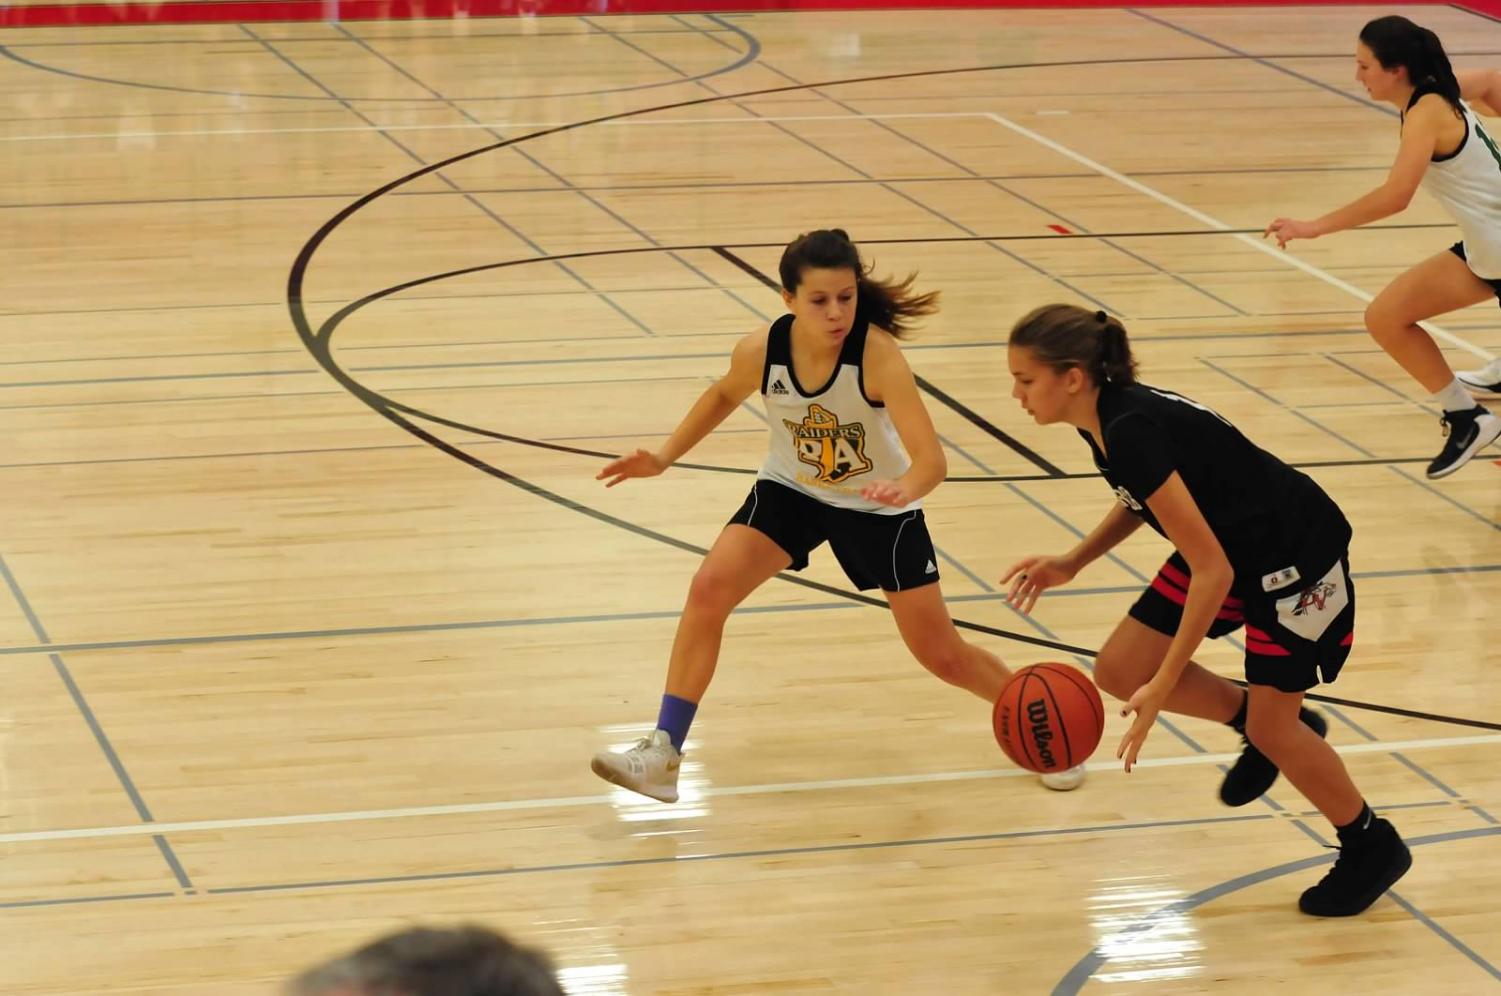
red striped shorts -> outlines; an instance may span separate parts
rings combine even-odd
[[[1213,639],[1245,627],[1245,678],[1252,684],[1269,685],[1288,692],[1305,691],[1321,683],[1334,681],[1352,649],[1355,614],[1355,592],[1346,555],[1316,579],[1305,578],[1271,593],[1244,591],[1260,579],[1234,586],[1237,594],[1225,598],[1207,634]],[[1191,574],[1184,558],[1175,551],[1132,607],[1128,615],[1152,629],[1169,636],[1177,634]]]

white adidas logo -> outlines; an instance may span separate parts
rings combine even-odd
[[[929,574],[938,572],[935,563],[930,559],[926,563],[925,573]]]

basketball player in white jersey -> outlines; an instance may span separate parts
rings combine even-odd
[[[1427,477],[1437,480],[1456,471],[1501,434],[1501,420],[1477,403],[1454,373],[1431,336],[1415,323],[1501,295],[1501,152],[1462,99],[1462,88],[1436,35],[1403,17],[1387,16],[1368,22],[1360,33],[1356,51],[1356,76],[1374,99],[1391,103],[1402,112],[1401,141],[1392,170],[1381,186],[1352,203],[1312,221],[1277,217],[1264,231],[1283,247],[1295,239],[1310,239],[1377,221],[1403,211],[1420,185],[1428,189],[1461,226],[1462,241],[1406,271],[1385,288],[1367,308],[1365,323],[1374,340],[1442,404],[1445,445],[1427,468]],[[1479,86],[1482,74],[1475,74],[1471,86]]]
[[[688,730],[715,671],[725,622],[733,608],[779,571],[806,567],[810,551],[827,540],[850,581],[861,590],[881,588],[910,653],[935,675],[993,704],[1011,673],[996,656],[960,638],[943,601],[934,547],[921,511],[921,499],[945,479],[946,457],[897,341],[916,319],[936,311],[936,293],[915,294],[909,280],[892,284],[871,278],[847,234],[835,228],[801,235],[786,248],[778,267],[788,314],[740,339],[732,353],[728,372],[705,392],[658,451],[641,449],[612,461],[597,475],[609,488],[627,479],[659,475],[698,443],[754,392],[762,394],[770,427],[770,451],[745,502],[726,525],[693,579],[677,629],[656,729],[628,751],[595,754],[591,768],[602,778],[660,801],[676,802],[680,756]],[[1076,788],[1083,778],[1082,766],[1042,775],[1043,784],[1060,791]]]
[[[1494,70],[1457,71],[1456,77],[1460,85],[1462,98],[1474,112],[1491,117],[1501,115],[1501,71]],[[1456,376],[1472,395],[1482,398],[1501,398],[1501,355],[1481,368],[1457,372]],[[1501,287],[1496,291],[1501,297]]]

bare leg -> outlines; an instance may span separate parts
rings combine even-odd
[[[743,525],[731,524],[725,528],[702,562],[690,585],[685,607],[679,621],[669,663],[665,693],[692,702],[700,702],[715,672],[726,620],[733,609],[765,581],[790,565],[790,556],[763,533]]]
[[[1360,815],[1364,802],[1337,752],[1313,730],[1298,719],[1304,693],[1287,693],[1269,686],[1251,685],[1246,736],[1275,764],[1295,787],[1336,827],[1348,824]]]
[[[964,640],[955,628],[937,582],[905,591],[885,593],[900,633],[913,656],[931,672],[946,682],[969,691],[988,702],[996,701],[1011,673],[997,656]]]
[[[1430,393],[1436,394],[1454,382],[1455,375],[1430,334],[1415,323],[1482,302],[1494,296],[1492,288],[1478,277],[1453,252],[1443,251],[1418,264],[1397,277],[1369,305],[1365,314],[1366,327],[1378,344]]]
[[[1172,637],[1155,631],[1130,616],[1122,619],[1097,656],[1095,676],[1096,684],[1117,698],[1126,700],[1155,674],[1172,642]],[[1236,716],[1246,693],[1234,683],[1209,671],[1196,663],[1190,662],[1164,704],[1165,711],[1226,723]]]

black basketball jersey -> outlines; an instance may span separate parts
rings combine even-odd
[[[1236,575],[1237,591],[1269,591],[1318,578],[1347,551],[1352,529],[1337,504],[1309,477],[1252,443],[1234,426],[1211,409],[1176,394],[1141,384],[1122,386],[1107,384],[1099,391],[1098,410],[1106,453],[1102,453],[1087,431],[1079,430],[1091,448],[1096,465],[1125,507],[1165,536],[1146,501],[1176,471],[1227,555]]]

